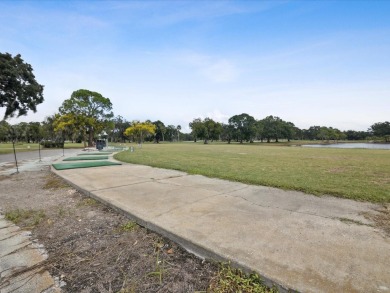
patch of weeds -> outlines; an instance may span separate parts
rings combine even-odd
[[[38,211],[34,211],[32,219],[32,223],[34,227],[35,226],[42,222],[42,221],[46,216],[44,212],[42,211],[44,210],[40,210]]]
[[[138,228],[139,227],[137,223],[132,221],[129,221],[124,224],[120,226],[119,230],[125,232],[129,232],[134,230]]]
[[[55,189],[68,188],[69,186],[69,185],[65,183],[62,179],[52,174],[48,176],[45,184],[43,187],[45,189]]]
[[[220,268],[216,276],[212,280],[209,287],[207,292],[220,293],[233,293],[237,292],[256,293],[274,293],[278,292],[276,288],[268,288],[257,274],[253,273],[248,275],[242,272],[242,270],[233,268],[228,264],[221,264]]]
[[[35,226],[42,222],[42,221],[46,216],[43,210],[34,210],[14,209],[16,210],[11,210],[6,212],[5,214],[5,218],[15,224],[19,224],[22,223],[28,226]]]
[[[160,260],[160,249],[157,249],[156,256],[155,268],[153,272],[148,273],[147,276],[154,276],[158,278],[160,286],[162,283],[163,275],[167,272],[165,261],[164,259]]]
[[[65,216],[66,212],[66,210],[64,208],[60,207],[59,207],[58,211],[58,215],[61,217]]]
[[[86,198],[82,199],[80,203],[77,204],[77,206],[94,206],[98,205],[98,203],[95,199],[91,198]]]

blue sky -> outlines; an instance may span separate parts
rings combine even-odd
[[[45,86],[44,94],[45,102],[38,106],[38,113],[10,120],[11,124],[23,121],[42,121],[45,116],[54,114],[65,99],[69,98],[73,91],[83,88],[98,92],[112,101],[115,115],[120,115],[129,120],[161,120],[166,124],[181,125],[184,131],[189,131],[188,124],[195,117],[210,117],[221,122],[236,114],[247,113],[259,120],[271,114],[292,122],[301,129],[315,125],[331,126],[341,129],[365,130],[374,122],[390,121],[390,1],[153,1],[2,1],[0,3],[0,52],[20,53],[25,61],[32,64],[37,81]]]

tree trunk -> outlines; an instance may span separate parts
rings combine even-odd
[[[88,147],[87,146],[87,142],[86,144],[87,140],[87,137],[86,132],[87,131],[83,130],[83,140],[84,148]]]
[[[88,145],[88,147],[92,147],[93,145],[93,130],[91,127],[89,130]]]

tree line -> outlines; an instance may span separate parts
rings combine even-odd
[[[74,91],[69,99],[64,100],[57,113],[47,117],[41,122],[22,122],[15,125],[11,125],[5,121],[10,117],[26,115],[29,110],[36,112],[36,106],[43,102],[43,86],[36,81],[33,72],[32,66],[24,61],[19,54],[13,57],[10,53],[0,53],[0,106],[5,108],[4,118],[0,123],[0,142],[14,141],[37,142],[42,140],[61,141],[69,140],[79,142],[83,141],[85,146],[92,146],[95,139],[99,137],[107,137],[112,142],[118,142],[135,141],[141,143],[145,141],[153,141],[158,144],[162,141],[203,140],[205,144],[216,140],[230,142],[235,141],[240,143],[257,141],[278,142],[282,139],[291,140],[319,140],[326,141],[374,139],[381,139],[390,143],[390,121],[374,123],[367,131],[341,131],[336,128],[321,126],[312,126],[307,129],[299,129],[293,123],[271,115],[259,120],[245,113],[235,115],[229,118],[228,123],[221,123],[209,118],[195,118],[189,125],[192,133],[182,133],[180,125],[166,125],[161,121],[128,121],[121,116],[114,116],[110,99],[103,96],[99,93],[85,89],[81,89]]]
[[[255,140],[268,143],[272,141],[277,142],[281,139],[289,140],[316,140],[327,141],[350,140],[384,140],[390,143],[390,123],[386,121],[373,124],[367,131],[353,131],[355,130],[341,131],[337,128],[322,126],[312,126],[307,129],[301,129],[297,127],[293,123],[271,115],[257,121],[253,116],[243,113],[233,116],[228,119],[228,123],[219,123],[210,118],[203,119],[199,118],[194,119],[189,125],[192,131],[191,134],[194,141],[201,140],[206,144],[210,141],[217,140],[225,141],[229,143],[232,141],[241,142],[254,142]]]
[[[153,121],[148,120],[141,122],[136,120],[128,121],[120,115],[107,120],[96,121],[90,117],[84,116],[78,117],[68,113],[63,115],[58,113],[47,117],[41,122],[23,122],[12,125],[4,120],[0,122],[0,142],[8,142],[13,140],[22,142],[35,143],[42,141],[40,140],[83,142],[87,145],[92,146],[95,139],[103,133],[107,134],[108,141],[124,143],[131,141],[140,143],[144,141],[153,142],[197,141],[201,140],[206,144],[212,141],[237,142],[241,143],[258,141],[265,142],[278,142],[282,140],[320,140],[325,142],[343,140],[372,140],[390,142],[390,122],[379,122],[374,124],[366,131],[357,131],[353,130],[341,131],[337,128],[321,126],[312,126],[307,129],[300,129],[292,123],[275,116],[270,116],[257,120],[253,117],[245,113],[232,116],[225,125],[210,118],[197,118],[189,123],[191,133],[182,133],[180,125],[165,125],[161,120]],[[80,121],[90,121],[85,123]]]

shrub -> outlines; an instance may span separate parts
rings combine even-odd
[[[45,148],[63,148],[64,146],[64,142],[62,141],[53,141],[48,140],[44,141],[40,141],[42,142],[40,144]]]

